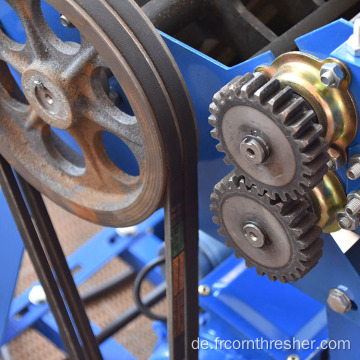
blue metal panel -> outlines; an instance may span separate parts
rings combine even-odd
[[[260,278],[253,269],[247,269],[243,260],[239,260],[231,256],[200,282],[209,286],[212,291],[210,296],[200,296],[200,307],[205,310],[200,319],[200,340],[206,340],[209,345],[208,349],[200,349],[200,359],[213,359],[262,360],[279,359],[284,360],[291,354],[298,354],[301,359],[320,359],[321,352],[318,348],[328,337],[325,307],[315,300],[288,284],[272,283],[266,278]],[[154,329],[159,339],[152,360],[167,359],[166,328],[159,323],[154,325]],[[220,348],[220,340],[240,341],[245,340],[257,341],[260,345],[263,340],[263,350],[250,344],[249,349],[230,349]],[[296,349],[296,345],[305,340],[310,342],[315,340],[315,347],[311,349]],[[269,345],[271,340],[281,340],[285,345],[285,349],[281,350]]]
[[[2,190],[0,189],[0,231],[1,236],[0,243],[0,294],[0,344],[3,343],[4,334],[7,323],[10,307],[14,292],[21,263],[24,247],[19,232],[8,207]]]
[[[295,42],[300,50],[316,56],[323,59],[329,57],[332,51],[345,42],[353,32],[353,25],[349,22],[343,19],[339,19],[318,29],[315,30],[296,39]]]

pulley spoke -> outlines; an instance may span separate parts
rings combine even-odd
[[[22,74],[29,65],[31,61],[24,50],[26,46],[25,44],[20,44],[15,42],[10,39],[0,30],[0,42],[2,45],[0,48],[0,59],[9,64],[19,73]]]
[[[132,151],[138,162],[144,160],[144,147],[140,129],[136,117],[126,114],[113,105],[109,106],[96,106],[92,115],[92,120],[99,125],[103,127],[105,131],[112,133],[121,139]]]
[[[50,55],[51,44],[50,37],[52,36],[56,38],[43,16],[40,3],[40,0],[6,0],[12,7],[15,11],[20,19],[25,30],[27,41],[22,53],[24,55],[29,59],[47,59]]]
[[[73,127],[67,129],[68,133],[73,137],[81,149],[84,156],[86,171],[83,177],[88,179],[92,187],[96,187],[96,183],[101,184],[102,188],[114,186],[121,176],[121,171],[110,161],[103,144],[102,137],[102,133],[104,129],[100,126],[92,122],[88,118],[83,118]]]
[[[81,35],[81,43],[76,54],[64,60],[66,61],[64,66],[63,75],[66,79],[71,79],[76,77],[83,73],[87,75],[91,74],[95,69],[101,67],[105,67],[105,64],[100,56],[94,47]]]

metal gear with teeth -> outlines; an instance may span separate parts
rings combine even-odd
[[[220,141],[216,148],[227,155],[223,161],[234,166],[237,175],[243,177],[247,186],[255,185],[261,196],[265,192],[273,199],[280,197],[283,201],[300,198],[319,183],[328,170],[327,164],[329,156],[327,152],[328,144],[321,136],[323,131],[322,125],[316,123],[316,116],[309,104],[289,87],[282,88],[280,82],[276,79],[268,80],[264,74],[258,73],[248,73],[243,76],[237,77],[216,93],[210,106],[210,113],[209,122],[213,127],[212,136]]]
[[[296,281],[303,277],[315,266],[322,255],[323,241],[320,237],[321,231],[320,227],[316,226],[317,218],[311,211],[308,201],[303,199],[299,199],[283,202],[279,199],[273,201],[267,194],[260,195],[255,186],[247,187],[241,179],[233,171],[216,185],[211,197],[212,203],[211,208],[215,215],[212,220],[220,226],[219,234],[227,238],[226,246],[235,249],[235,257],[244,258],[248,268],[255,267],[259,276],[266,274],[270,280],[274,281],[278,280],[283,283]]]

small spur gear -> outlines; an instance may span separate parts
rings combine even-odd
[[[233,80],[216,93],[210,106],[211,115],[208,122],[213,126],[212,136],[220,141],[216,148],[226,154],[225,162],[234,166],[237,175],[244,178],[245,183],[248,187],[255,185],[258,192],[263,195],[265,190],[272,200],[280,197],[283,201],[300,198],[319,183],[328,170],[327,164],[329,157],[327,152],[328,144],[321,136],[323,131],[322,125],[316,123],[316,115],[308,103],[300,96],[294,93],[290,87],[281,88],[280,82],[276,79],[268,80],[264,74],[258,73],[249,73]]]
[[[322,255],[323,241],[320,237],[321,231],[320,227],[316,226],[317,218],[311,211],[307,200],[299,199],[283,202],[279,199],[273,200],[266,195],[260,195],[255,187],[247,187],[241,179],[233,171],[216,185],[211,197],[212,201],[211,208],[215,215],[212,220],[220,226],[219,234],[227,238],[226,246],[235,249],[236,257],[245,259],[247,267],[255,267],[259,276],[266,274],[270,280],[274,281],[278,280],[283,283],[295,282],[306,275],[317,263]]]

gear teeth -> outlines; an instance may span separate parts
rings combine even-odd
[[[293,200],[295,201],[289,201],[285,203],[284,204],[282,209],[281,210],[281,215],[288,219],[289,225],[292,228],[296,226],[298,222],[302,220],[305,215],[306,217],[306,213],[309,208],[309,204],[305,201]]]
[[[240,95],[242,86],[254,78],[254,74],[252,73],[246,73],[245,75],[237,77],[228,83],[227,88],[227,94],[229,94],[229,96],[239,97]]]
[[[293,94],[293,90],[289,87],[288,86],[281,90],[273,97],[268,101],[268,105],[272,113],[276,114],[280,112],[283,107],[291,100]]]
[[[297,114],[299,114],[303,109],[305,104],[305,100],[301,97],[297,97],[293,99],[293,100],[288,106],[279,113],[279,117],[284,124],[289,126],[292,121],[293,123],[293,121]]]
[[[253,96],[256,91],[268,81],[267,77],[264,74],[260,73],[254,73],[254,77],[249,81],[242,86],[240,95],[244,98],[249,98]]]
[[[215,116],[214,115],[210,115],[209,120],[209,124],[214,127],[216,126],[217,122],[217,120]]]
[[[311,211],[310,203],[304,199],[290,200],[286,202],[282,202],[279,198],[273,200],[266,194],[262,196],[258,194],[258,189],[254,186],[248,188],[241,178],[237,176],[235,171],[233,171],[217,184],[211,198],[212,202],[211,209],[215,214],[214,218],[214,222],[220,225],[219,234],[227,239],[226,245],[235,250],[235,256],[238,258],[243,258],[247,267],[250,268],[254,267],[259,276],[263,276],[266,274],[270,281],[279,281],[282,283],[295,282],[307,274],[318,262],[322,254],[323,241],[320,237],[321,233],[321,229],[316,224],[317,218]],[[264,208],[271,212],[277,219],[281,227],[285,230],[289,240],[291,251],[291,255],[288,264],[279,268],[271,268],[260,264],[261,257],[257,260],[253,258],[254,253],[250,256],[241,248],[237,245],[241,238],[234,239],[229,231],[234,231],[226,228],[222,214],[224,201],[233,196],[242,196],[256,201],[259,207],[259,211]],[[272,220],[269,217],[263,225],[259,224],[260,227],[264,226],[265,230],[271,224]],[[267,238],[270,243],[277,240],[274,238]],[[266,251],[266,247],[258,251]],[[240,221],[247,221],[245,217]],[[238,208],[239,214],[241,216],[240,208]]]
[[[328,170],[328,166],[325,166],[330,157],[327,153],[322,153],[314,160],[310,162],[305,164],[304,169],[305,170],[304,174],[305,178],[306,176],[310,178],[310,177],[316,179],[318,176],[321,179],[325,174]]]
[[[271,95],[280,90],[280,83],[277,79],[273,78],[268,83],[264,85],[254,93],[254,100],[258,103],[262,105],[264,105]]]
[[[291,134],[294,138],[300,137],[304,131],[308,129],[311,125],[311,124],[315,122],[316,118],[316,116],[313,110],[309,110],[305,112],[299,117],[291,124],[288,127]]]
[[[304,162],[309,163],[311,162],[321,155],[326,153],[329,147],[327,142],[320,138],[319,140],[314,142],[311,147],[309,147],[306,151],[306,152],[301,153],[302,158]]]
[[[291,228],[297,238],[299,238],[304,234],[308,232],[316,223],[316,219],[317,220],[315,215],[311,213],[309,213],[299,221],[295,225],[291,226]]]
[[[307,148],[312,143],[320,137],[323,131],[323,129],[321,125],[317,124],[313,124],[313,126],[308,129],[304,134],[302,134],[301,138],[296,139],[295,141],[299,146],[300,151],[301,151]]]

